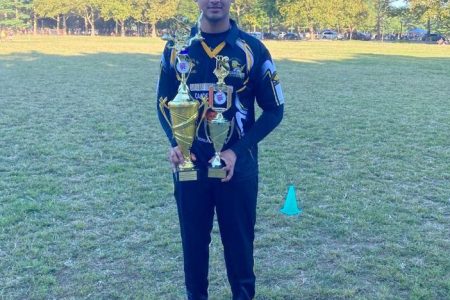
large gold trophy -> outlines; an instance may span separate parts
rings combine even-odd
[[[197,180],[197,171],[195,168],[190,156],[190,151],[195,135],[199,109],[201,104],[191,96],[188,88],[187,81],[191,71],[191,62],[188,55],[188,48],[195,40],[202,40],[200,28],[200,22],[202,15],[200,15],[197,23],[198,29],[197,33],[194,37],[190,37],[190,30],[185,20],[178,20],[175,36],[166,38],[168,40],[173,42],[173,48],[176,54],[176,68],[179,74],[180,83],[176,97],[170,101],[167,99],[160,99],[159,108],[167,122],[171,124],[172,132],[184,159],[184,164],[178,166],[177,172],[177,179],[180,181],[188,181]],[[170,119],[167,113],[167,109],[170,114]]]
[[[226,85],[224,81],[230,72],[229,59],[227,56],[216,56],[216,66],[214,73],[218,80],[215,86],[211,86],[209,90],[209,97],[208,101],[210,109],[216,113],[215,117],[208,121],[208,125],[209,133],[208,138],[213,144],[215,155],[210,167],[208,169],[208,178],[217,178],[222,179],[226,177],[226,172],[223,168],[220,157],[220,153],[224,145],[230,137],[233,130],[232,123],[223,117],[223,113],[231,107],[232,103],[232,88]]]

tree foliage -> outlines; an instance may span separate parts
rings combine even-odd
[[[339,27],[346,28],[350,32],[365,26],[369,17],[370,12],[369,7],[367,2],[363,0],[355,0],[350,3],[344,0],[339,0],[341,1],[336,1],[336,5],[335,9],[337,17],[336,20],[338,23]]]
[[[170,18],[175,16],[177,12],[178,5],[180,0],[134,0],[136,7],[135,13],[133,17],[140,22],[150,24],[152,28],[151,32],[152,36],[155,35],[156,29],[156,23]]]
[[[8,27],[17,29],[21,29],[26,28],[31,18],[32,7],[31,0],[0,0],[0,27]]]
[[[41,17],[51,18],[56,19],[58,15],[70,13],[71,9],[71,1],[67,0],[33,0],[33,8],[36,14]]]
[[[125,37],[125,21],[133,15],[134,7],[134,1],[130,0],[110,0],[101,3],[100,8],[101,16],[106,20],[112,19],[120,25],[121,29],[121,35]]]
[[[415,15],[420,22],[427,24],[428,31],[430,32],[433,26],[436,30],[443,29],[448,32],[450,23],[450,4],[448,0],[409,0],[408,2],[412,11],[416,14]]]
[[[232,15],[240,25],[247,29],[262,31],[282,30],[297,31],[309,31],[313,38],[315,32],[325,29],[334,29],[342,33],[358,30],[374,32],[381,37],[384,33],[402,31],[405,26],[428,26],[429,30],[450,32],[450,13],[449,0],[407,0],[408,6],[399,9],[392,6],[393,0],[235,0],[232,9]],[[71,17],[84,20],[84,30],[94,35],[96,31],[96,24],[101,26],[103,21],[113,20],[123,35],[127,26],[141,26],[150,27],[152,35],[156,33],[157,26],[167,26],[175,15],[186,16],[192,23],[198,18],[198,9],[196,3],[191,0],[0,0],[0,26],[19,29],[33,26],[37,27],[37,18],[48,18],[56,20],[58,29],[61,19],[64,29],[66,18]]]
[[[178,4],[176,15],[183,16],[189,18],[187,19],[193,23],[197,21],[199,14],[199,10],[197,4],[193,1],[180,0]]]

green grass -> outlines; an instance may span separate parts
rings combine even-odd
[[[429,45],[352,42],[267,42],[276,61],[286,97],[286,117],[278,129],[261,144],[261,168],[255,255],[257,282],[257,299],[448,299],[450,292],[450,138],[450,47]],[[155,92],[162,42],[151,39],[19,37],[12,41],[0,44],[0,298],[11,299],[75,298],[102,299],[142,298],[151,299],[182,299],[184,294],[181,251],[175,203],[173,199],[170,170],[166,158],[168,145],[158,124],[155,112]],[[211,250],[210,289],[211,299],[228,299],[230,295],[225,273],[218,230],[216,225]],[[279,213],[289,184],[296,185],[298,199],[304,211],[300,217],[285,217]]]

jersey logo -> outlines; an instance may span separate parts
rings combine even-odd
[[[244,69],[245,71],[245,65],[242,66],[238,60],[233,58],[232,58],[230,63],[231,67],[231,68],[230,72],[228,76],[243,79],[245,78]]]

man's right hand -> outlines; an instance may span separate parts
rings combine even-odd
[[[177,146],[169,148],[169,152],[168,159],[171,165],[173,172],[175,172],[178,170],[178,166],[184,164],[185,161],[181,151],[178,146]],[[195,162],[196,158],[194,154],[191,154],[191,160]]]
[[[181,151],[178,146],[174,146],[176,147],[171,147],[169,150],[168,159],[171,165],[173,172],[177,172],[175,171],[177,170],[179,165],[184,163],[184,159],[182,154]]]

